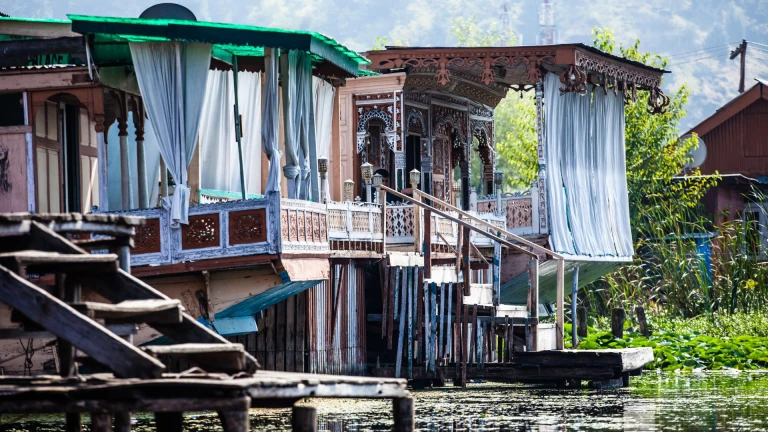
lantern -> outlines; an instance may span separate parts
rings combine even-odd
[[[494,183],[497,190],[498,190],[502,187],[503,179],[503,172],[499,171],[495,171],[494,174]]]
[[[414,189],[418,189],[418,186],[420,182],[420,173],[417,169],[413,169],[410,173],[410,182],[412,186]]]
[[[344,182],[344,193],[345,201],[352,201],[354,193],[354,181],[350,179],[349,179]]]
[[[320,157],[319,159],[318,157],[318,171],[322,178],[324,178],[328,171],[328,158],[324,157]]]
[[[369,184],[372,178],[373,174],[373,165],[367,162],[361,165],[361,169],[362,177],[364,180],[366,184]]]

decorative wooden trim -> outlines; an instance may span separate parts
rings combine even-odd
[[[131,251],[132,254],[160,253],[162,249],[161,240],[160,218],[153,218],[151,219],[146,219],[145,225],[136,227],[136,233],[134,236],[135,247]]]
[[[260,209],[236,211],[229,213],[229,245],[236,245],[254,243],[258,243],[267,241],[267,222],[266,209],[262,208]]]
[[[181,243],[182,249],[198,249],[221,246],[219,231],[220,219],[218,213],[189,216],[189,224],[181,225]]]

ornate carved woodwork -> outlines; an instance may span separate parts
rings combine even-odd
[[[264,242],[267,241],[266,209],[256,209],[254,210],[247,210],[232,212],[229,213],[229,224],[228,228],[229,238],[229,243],[233,245]]]
[[[147,218],[143,226],[137,226],[135,229],[135,234],[133,238],[134,242],[134,246],[130,252],[135,255],[138,254],[157,253],[161,252],[160,218],[151,219]]]
[[[209,214],[189,216],[189,225],[182,225],[182,249],[197,249],[209,247],[216,247],[220,246],[220,236],[219,234],[220,228],[219,213]]]

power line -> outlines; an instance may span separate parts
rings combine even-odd
[[[768,47],[768,45],[753,41],[746,41],[750,44],[752,44],[759,45],[764,47]]]
[[[671,60],[673,58],[680,59],[685,57],[689,57],[704,53],[710,51],[715,51],[719,49],[728,49],[729,45],[723,44],[725,45],[720,45],[709,47],[699,49],[682,53],[673,54],[668,56]]]
[[[678,66],[684,64],[695,62],[708,59],[725,57],[729,54],[725,53],[723,54],[715,55],[711,56],[703,57],[697,59],[676,63],[670,63],[670,66]]]

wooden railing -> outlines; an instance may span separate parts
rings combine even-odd
[[[538,188],[534,187],[529,192],[521,193],[505,193],[500,197],[501,209],[505,219],[506,230],[515,234],[526,236],[540,234],[547,234],[546,227],[541,228],[540,217],[540,207],[538,199]],[[497,200],[494,195],[487,196],[478,198],[475,205],[478,213],[496,213]]]
[[[383,242],[381,215],[381,207],[375,204],[347,201],[343,202],[327,202],[328,226],[328,236],[330,241],[358,241]]]

